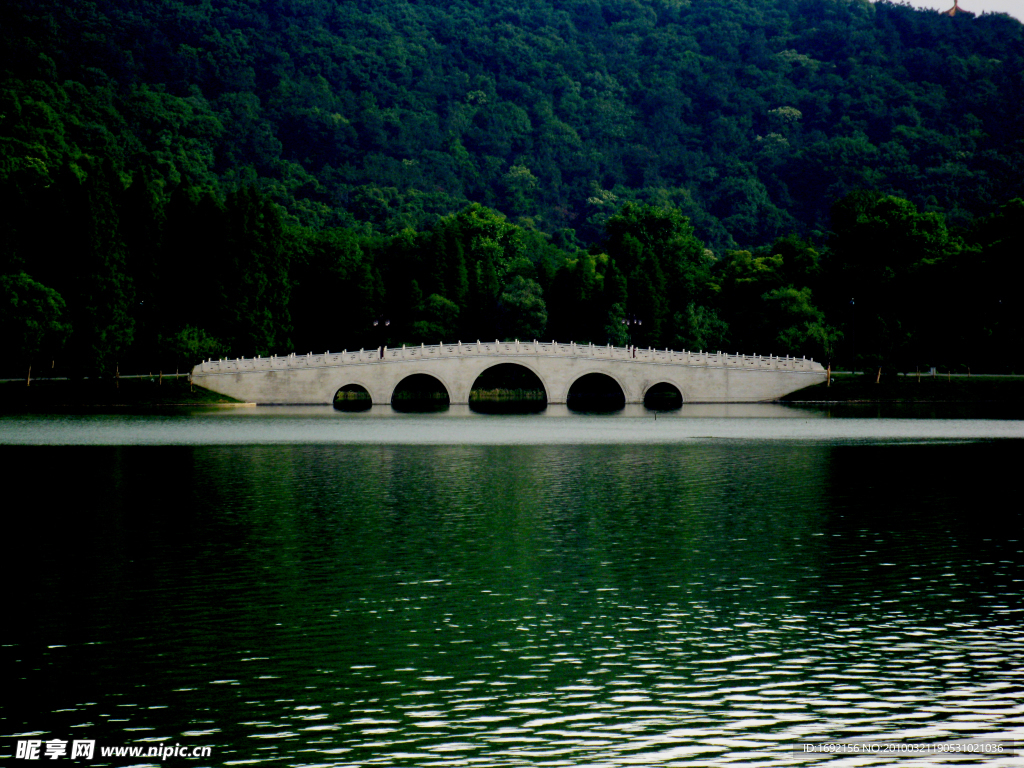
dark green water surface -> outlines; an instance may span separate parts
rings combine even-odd
[[[177,743],[213,747],[210,760],[169,760],[164,765],[453,766],[785,765],[810,760],[791,750],[801,740],[864,738],[900,742],[1024,738],[1024,554],[1019,480],[1024,440],[762,439],[751,437],[609,444],[365,444],[357,442],[168,445],[0,446],[6,488],[4,686],[0,756],[11,756],[16,738],[96,739],[102,745]],[[143,765],[159,760],[97,760],[90,764]],[[890,764],[862,757],[849,765]]]

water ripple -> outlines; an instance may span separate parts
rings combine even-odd
[[[2,458],[18,477],[39,460],[64,468],[64,482],[52,490],[52,509],[77,511],[57,528],[41,517],[18,522],[17,539],[51,544],[16,562],[22,585],[11,611],[31,610],[35,621],[17,626],[3,649],[14,684],[3,713],[11,731],[61,739],[80,732],[109,745],[170,740],[213,746],[215,764],[414,766],[803,764],[815,761],[793,750],[800,741],[863,738],[902,742],[1024,738],[1024,636],[1020,631],[1024,561],[1019,534],[1022,513],[1002,504],[1023,455],[1020,442],[912,446],[761,442],[675,445],[454,446],[292,445],[4,450]],[[831,759],[837,765],[886,764],[863,757]],[[956,757],[935,755],[921,764],[956,764]]]

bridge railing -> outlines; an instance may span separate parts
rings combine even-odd
[[[326,367],[447,358],[465,356],[554,356],[625,360],[647,363],[768,370],[808,371],[821,370],[821,366],[808,358],[712,353],[708,351],[691,351],[587,344],[529,341],[499,341],[491,342],[462,343],[378,348],[316,354],[209,360],[205,360],[193,369],[194,374],[248,372]]]

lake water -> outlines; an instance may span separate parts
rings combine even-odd
[[[330,409],[248,408],[114,415],[0,416],[0,460],[7,488],[4,572],[7,588],[0,760],[13,765],[16,740],[89,739],[102,746],[163,744],[212,747],[207,759],[100,758],[90,765],[457,766],[803,765],[820,760],[793,749],[804,741],[944,742],[985,739],[1008,745],[1003,757],[831,757],[829,765],[1022,764],[1008,746],[1024,739],[1024,511],[1020,499],[1024,421],[955,409],[886,411],[765,406],[693,406],[657,417],[641,408],[608,415],[582,415],[552,408],[531,416],[481,416],[457,408],[441,414],[339,413]]]

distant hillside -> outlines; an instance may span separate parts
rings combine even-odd
[[[1024,192],[1024,25],[1006,16],[945,15],[859,0],[528,0],[522,2],[405,0],[132,0],[20,0],[0,7],[0,180],[16,175],[44,184],[84,155],[107,158],[125,179],[146,168],[166,194],[183,181],[224,192],[255,182],[298,222],[316,228],[341,225],[385,233],[434,225],[440,217],[478,201],[545,233],[572,227],[584,242],[600,238],[605,221],[628,201],[674,206],[691,218],[697,235],[715,249],[765,244],[784,234],[827,228],[829,205],[855,189],[868,188],[910,199],[924,211],[941,211],[956,226]]]

